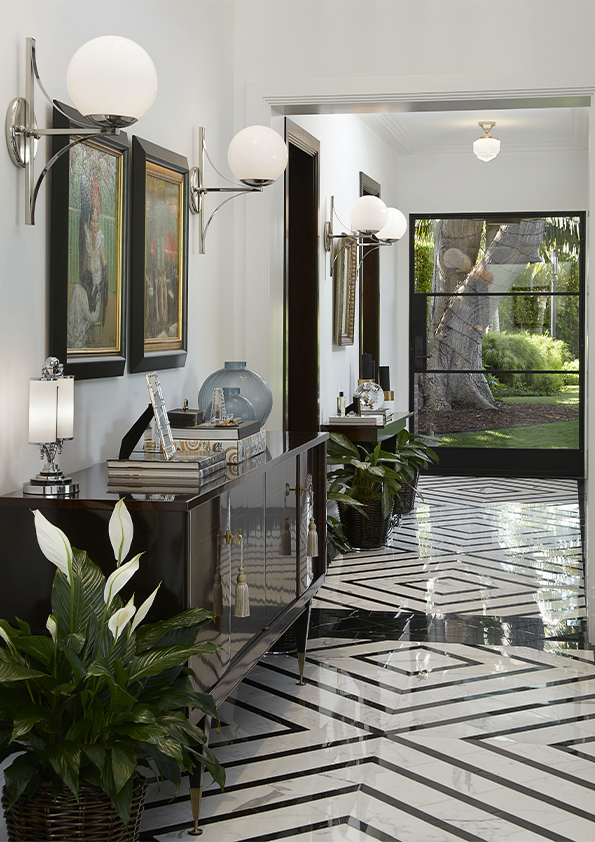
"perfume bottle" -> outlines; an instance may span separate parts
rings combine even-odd
[[[337,416],[341,417],[345,416],[345,397],[343,391],[340,391],[337,400]]]

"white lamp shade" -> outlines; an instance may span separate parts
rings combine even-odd
[[[54,380],[45,380],[31,379],[30,384],[29,421],[29,443],[48,443],[55,442],[59,439],[72,439],[74,432],[74,377],[67,377]]]
[[[285,170],[288,159],[288,153],[286,144],[278,133],[269,127],[256,125],[245,128],[235,135],[229,146],[228,153],[228,162],[231,169],[238,180],[247,185],[255,187],[266,186],[274,182]]]
[[[67,71],[67,88],[73,104],[81,114],[102,126],[127,126],[137,121],[150,107],[155,99],[157,88],[157,72],[152,60],[145,50],[133,41],[120,36],[101,36],[84,44],[73,56]]]
[[[399,209],[390,207],[387,208],[388,216],[388,220],[384,227],[377,232],[375,236],[379,240],[383,242],[394,242],[399,240],[407,232],[407,220],[405,216]]]
[[[350,212],[350,218],[353,229],[365,235],[375,234],[385,226],[388,220],[388,210],[384,202],[379,198],[375,196],[362,196],[353,203]]]
[[[473,143],[473,150],[476,156],[481,160],[487,162],[495,158],[498,154],[500,150],[500,141],[490,136],[485,136],[480,138]]]

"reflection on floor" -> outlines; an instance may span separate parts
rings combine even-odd
[[[305,686],[296,686],[296,661],[292,655],[268,655],[222,706],[223,729],[211,740],[229,776],[224,795],[210,788],[204,794],[201,824],[204,842],[266,842],[270,840],[385,840],[389,842],[448,842],[456,840],[507,842],[591,842],[595,837],[595,664],[586,642],[580,518],[576,481],[548,481],[424,478],[415,512],[403,518],[385,551],[350,555],[334,563],[313,607]],[[191,810],[184,790],[172,803],[163,789],[146,809],[141,840],[190,839]]]

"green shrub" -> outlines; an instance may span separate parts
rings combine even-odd
[[[414,278],[415,276],[415,292],[431,294],[432,290],[434,265],[434,248],[433,244],[422,242],[416,242],[415,247]]]
[[[577,358],[566,363],[564,367],[564,383],[566,386],[579,385],[579,361]]]
[[[500,394],[553,394],[561,390],[565,383],[565,374],[541,374],[543,370],[563,371],[572,358],[567,345],[561,340],[553,340],[550,336],[525,333],[490,332],[484,338],[482,348],[483,365],[486,370],[498,371],[497,380],[502,388],[495,387]],[[511,369],[521,373],[510,373]]]

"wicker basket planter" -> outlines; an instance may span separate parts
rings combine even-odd
[[[384,547],[388,539],[392,518],[392,513],[386,519],[382,516],[380,498],[363,502],[363,511],[349,507],[344,509],[339,506],[339,513],[345,536],[353,548],[364,550],[379,549]]]
[[[146,794],[147,784],[145,778],[141,777],[135,782],[129,826],[127,831],[118,815],[108,795],[98,788],[87,784],[80,784],[78,804],[71,790],[64,788],[54,804],[51,787],[40,789],[30,801],[25,795],[21,796],[9,810],[10,798],[5,786],[2,792],[2,800],[9,842],[138,842],[141,820]]]
[[[395,515],[399,515],[409,513],[414,509],[419,474],[417,474],[415,480],[410,484],[402,483],[401,491],[394,497],[393,512]]]

